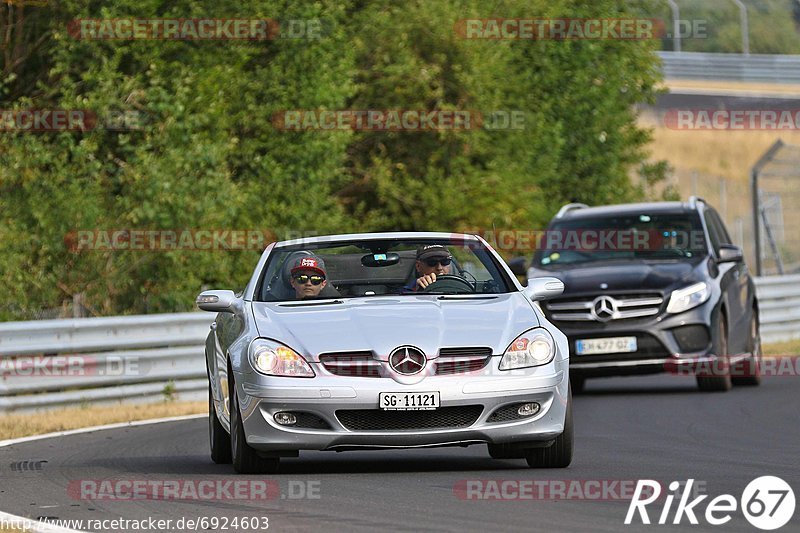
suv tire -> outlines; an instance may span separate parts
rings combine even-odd
[[[728,354],[727,329],[725,318],[721,313],[717,321],[717,329],[716,336],[713,346],[713,351],[717,355],[717,359],[713,365],[709,376],[699,375],[696,378],[699,389],[706,392],[722,392],[730,390],[732,386],[732,382]]]
[[[751,318],[750,329],[750,337],[748,347],[750,357],[738,364],[735,372],[736,376],[732,378],[733,385],[758,386],[761,382],[761,372],[762,356],[758,316],[755,309],[753,309]]]

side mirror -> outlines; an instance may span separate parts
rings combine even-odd
[[[522,291],[531,301],[539,301],[549,299],[561,295],[564,290],[564,283],[556,277],[542,277],[529,279],[527,287]]]
[[[508,261],[508,265],[510,269],[515,275],[520,276],[525,276],[527,273],[527,268],[526,264],[527,262],[526,258],[522,257],[516,257]]]
[[[743,260],[743,254],[742,250],[738,247],[734,245],[728,244],[721,244],[720,248],[717,261],[718,263],[731,262],[739,262]]]
[[[236,299],[234,292],[230,290],[208,290],[203,292],[197,297],[196,302],[197,306],[202,310],[216,312],[233,312],[232,306]]]

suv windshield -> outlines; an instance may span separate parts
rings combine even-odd
[[[487,249],[477,241],[455,242],[451,240],[404,240],[373,240],[326,242],[279,247],[272,251],[264,268],[254,300],[268,302],[315,299],[368,297],[384,295],[445,294],[494,294],[512,292],[513,284]],[[436,282],[423,289],[417,286],[417,277],[429,273],[432,268],[438,271]]]
[[[582,217],[571,220],[557,221],[552,224],[541,242],[541,246],[534,256],[534,266],[545,269],[556,268],[560,266],[612,260],[656,260],[694,258],[707,255],[707,245],[699,216],[695,211],[686,213],[615,215],[592,217]]]

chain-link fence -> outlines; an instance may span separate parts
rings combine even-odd
[[[790,145],[777,141],[753,167],[751,175],[751,224],[759,230],[755,232],[753,247],[759,250],[755,263],[756,272],[762,275],[800,273],[800,146]]]
[[[725,222],[734,244],[742,248],[748,263],[758,275],[770,275],[800,273],[800,146],[791,145],[778,141],[768,150],[752,168],[750,180],[728,176],[714,175],[689,169],[678,168],[673,170],[663,187],[669,186],[678,192],[684,201],[690,196],[699,196],[715,207]]]

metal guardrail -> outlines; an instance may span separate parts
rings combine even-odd
[[[787,275],[785,276],[761,277],[755,278],[757,296],[759,303],[762,342],[770,343],[800,339],[800,275]]]
[[[36,409],[92,404],[111,404],[129,400],[152,401],[168,396],[183,399],[205,399],[207,386],[204,352],[204,341],[214,316],[209,312],[0,323],[0,412],[28,411]],[[761,314],[761,332],[763,342],[776,342],[800,338],[800,275],[755,278]]]
[[[711,53],[677,52],[662,51],[657,53],[662,61],[662,67],[665,79],[726,80],[748,82],[790,83],[800,83],[800,55],[754,55]]]
[[[149,401],[170,397],[182,399],[204,399],[207,386],[204,353],[204,341],[214,316],[209,312],[116,317],[12,322],[0,324],[0,412],[25,411],[39,408],[60,407],[89,404],[111,404],[130,399]]]

